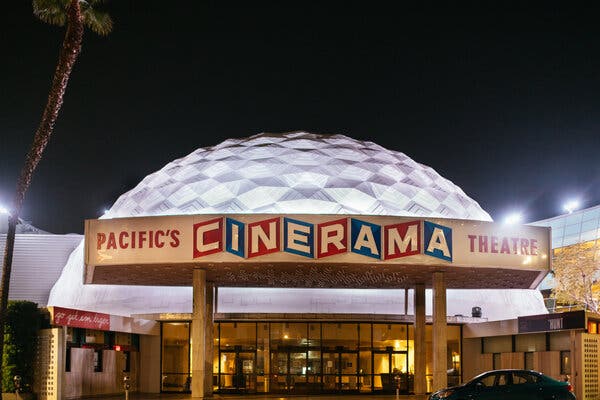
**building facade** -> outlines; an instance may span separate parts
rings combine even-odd
[[[528,226],[508,228],[491,222],[489,215],[457,186],[403,154],[340,135],[318,135],[296,132],[282,135],[263,134],[244,139],[232,139],[214,147],[200,149],[146,177],[137,187],[120,197],[104,218],[87,221],[85,240],[68,257],[46,300],[54,326],[41,343],[55,343],[55,353],[40,357],[51,367],[39,382],[41,398],[65,398],[122,392],[122,377],[129,376],[134,390],[145,392],[189,392],[198,399],[214,392],[265,393],[375,393],[384,392],[425,393],[469,378],[474,369],[465,358],[471,347],[464,337],[467,324],[545,313],[543,299],[535,288],[551,268],[549,229]]]

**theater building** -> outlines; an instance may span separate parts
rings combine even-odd
[[[123,376],[130,376],[133,390],[144,392],[189,392],[198,399],[215,392],[304,394],[318,393],[426,393],[466,379],[481,366],[469,365],[464,355],[473,353],[466,326],[547,313],[541,294],[535,289],[551,269],[550,228],[534,226],[507,226],[492,222],[488,214],[456,185],[403,154],[340,135],[320,135],[298,132],[228,140],[212,148],[201,148],[146,177],[139,185],[119,198],[104,217],[85,222],[85,239],[71,252],[46,301],[54,328],[47,331],[44,343],[54,343],[55,354],[45,354],[48,372],[37,386],[51,398],[119,393]]]

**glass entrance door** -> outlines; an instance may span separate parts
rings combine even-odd
[[[189,341],[190,335],[190,322],[163,322],[161,325],[162,346],[161,391],[166,392],[189,392],[191,381],[190,366],[191,362]]]
[[[221,358],[220,363],[223,369],[221,374],[220,387],[221,390],[239,393],[256,393],[256,374],[255,370],[256,358],[256,352],[241,351],[241,346],[235,346],[233,350],[221,351]]]
[[[271,392],[276,393],[308,393],[308,386],[307,373],[309,372],[307,368],[307,354],[306,349],[286,348],[280,348],[271,352],[271,372],[270,376],[271,380]]]
[[[323,352],[323,391],[328,392],[357,392],[359,388],[358,385],[358,351],[346,351],[340,350],[333,352]]]
[[[408,372],[408,351],[395,351],[391,349],[383,351],[373,351],[373,391],[381,391],[385,393],[395,393],[397,388],[402,393],[409,393],[412,389],[412,377]]]

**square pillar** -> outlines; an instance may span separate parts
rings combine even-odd
[[[433,299],[433,352],[433,391],[447,387],[447,341],[446,288],[444,276],[444,272],[433,272],[433,291],[432,295]]]
[[[426,356],[425,333],[426,320],[425,301],[425,285],[421,283],[415,284],[414,293],[414,313],[415,317],[414,324],[414,393],[417,395],[425,395],[427,387],[426,382]]]
[[[193,269],[193,301],[192,324],[191,334],[192,360],[192,375],[191,386],[192,398],[198,398],[203,399],[205,396],[205,350],[206,352],[205,338],[207,306],[206,295],[206,271],[199,269]]]

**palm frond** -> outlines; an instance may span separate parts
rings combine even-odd
[[[68,4],[68,0],[34,0],[32,1],[34,15],[44,22],[55,25],[64,26],[67,20],[67,14],[66,12]]]
[[[79,0],[81,6],[81,10],[85,26],[89,28],[96,33],[100,35],[106,35],[112,31],[113,22],[108,13],[95,8],[95,6],[105,3],[105,0]],[[33,12],[39,19],[47,23],[60,26],[64,26],[67,21],[67,12],[70,0],[33,0]]]
[[[84,24],[93,31],[98,34],[103,36],[108,34],[112,31],[113,23],[112,19],[107,12],[97,10],[92,7],[91,6],[92,1],[88,1],[88,5],[82,8],[82,13],[84,20]]]

